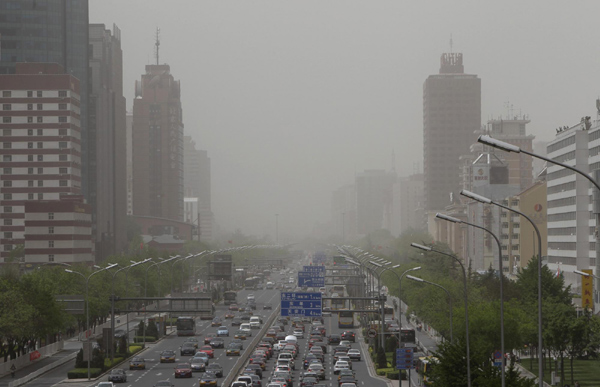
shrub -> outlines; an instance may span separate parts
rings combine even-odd
[[[388,364],[386,356],[386,354],[383,349],[383,348],[380,347],[377,352],[377,362],[378,368],[387,368]]]
[[[69,380],[70,379],[87,379],[88,375],[88,371],[87,368],[77,368],[70,370],[67,375]],[[90,374],[92,378],[95,378],[101,375],[103,371],[102,370],[101,368],[91,368],[90,370]]]
[[[142,349],[142,346],[132,345],[130,346],[129,347],[129,353],[132,355],[138,352]]]
[[[145,341],[143,336],[135,336],[134,339],[134,343],[151,342],[157,341],[155,336],[147,336],[149,335],[145,336]]]
[[[386,375],[387,378],[393,380],[399,380],[399,372],[397,371],[393,371],[391,372],[387,372]]]
[[[104,359],[104,369],[109,369],[113,367],[123,361],[125,359],[122,357],[115,357],[113,362],[111,364],[111,359],[109,358]]]

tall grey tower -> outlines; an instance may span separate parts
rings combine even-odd
[[[432,211],[439,210],[450,204],[451,193],[455,198],[458,193],[460,185],[460,155],[469,154],[469,147],[476,139],[476,131],[480,130],[481,122],[481,81],[476,75],[464,74],[463,58],[461,53],[446,53],[441,55],[441,62],[439,74],[429,76],[423,85],[424,165],[424,179],[425,211]]]

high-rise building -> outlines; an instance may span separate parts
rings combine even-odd
[[[1,173],[2,186],[0,188],[2,210],[0,214],[2,221],[0,226],[3,250],[0,255],[4,259],[10,256],[11,250],[18,245],[25,245],[25,205],[30,201],[43,201],[47,203],[56,203],[65,195],[79,195],[81,191],[81,161],[80,92],[78,79],[70,74],[66,74],[62,66],[54,63],[19,63],[16,67],[16,74],[0,75],[1,102],[0,121],[2,150]],[[72,230],[62,230],[61,234],[70,235],[76,232]],[[52,261],[55,255],[49,254],[48,260]],[[49,239],[48,244],[54,244],[53,239]],[[68,257],[63,257],[61,261],[68,261]],[[86,254],[91,254],[86,246]]]
[[[198,233],[200,240],[205,241],[212,239],[213,229],[213,214],[211,208],[211,170],[210,159],[205,150],[198,150],[195,143],[190,136],[184,136],[184,181],[185,205],[184,209],[186,222],[194,224],[199,227]]]
[[[126,150],[127,158],[126,162],[127,178],[127,215],[133,215],[133,161],[132,152],[133,154],[132,140],[133,114],[131,110],[126,113]]]
[[[400,177],[393,187],[394,196],[393,203],[393,225],[391,231],[393,236],[397,236],[410,229],[417,230],[425,230],[423,207],[423,174],[419,173],[404,177]]]
[[[126,228],[127,197],[126,186],[126,152],[126,101],[123,95],[122,64],[122,54],[119,29],[113,25],[113,31],[107,30],[103,24],[91,24],[89,28],[90,56],[89,120],[88,124],[90,145],[95,143],[95,147],[89,147],[89,200],[92,210],[93,233],[96,245],[96,258],[101,261],[113,254],[118,253],[127,247]]]
[[[387,172],[383,170],[367,170],[358,174],[355,179],[356,195],[356,221],[358,234],[365,235],[380,229],[384,229],[391,230],[393,185],[396,181],[396,174],[393,172]]]
[[[146,70],[140,81],[136,81],[133,115],[132,144],[133,152],[133,213],[137,216],[146,216],[183,221],[184,196],[183,135],[182,111],[180,97],[180,83],[171,75],[169,64],[147,65]]]
[[[357,207],[356,188],[354,184],[349,184],[336,189],[332,194],[332,224],[335,235],[340,236],[343,242],[356,239],[357,231],[357,225],[356,221],[357,217]]]
[[[89,149],[96,147],[88,138],[87,122],[88,118],[88,88],[89,50],[88,25],[88,0],[48,0],[26,1],[0,0],[0,45],[1,49],[0,62],[0,74],[12,74],[16,72],[16,63],[28,62],[58,63],[64,68],[66,73],[75,76],[80,82],[79,99],[82,159],[81,172],[81,188],[85,198],[89,199],[88,179]]]
[[[477,76],[464,73],[462,53],[446,53],[441,56],[441,65],[439,74],[429,76],[423,85],[424,165],[424,206],[426,211],[433,211],[442,209],[451,203],[451,195],[455,198],[458,193],[460,184],[460,156],[470,153],[469,148],[476,138],[475,132],[480,129],[481,121],[481,81]]]

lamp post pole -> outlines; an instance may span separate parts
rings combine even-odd
[[[463,264],[459,258],[453,255],[433,249],[433,248],[414,243],[411,243],[411,246],[425,251],[430,251],[435,252],[439,254],[447,256],[453,259],[458,262],[462,269],[463,275],[464,300],[465,310],[465,317],[466,339],[466,347],[467,375],[467,379],[468,387],[471,387],[471,381],[470,348],[469,321],[468,314],[468,302],[467,281],[467,277],[465,268]]]
[[[158,262],[156,262],[146,267],[145,273],[144,294],[144,298],[147,298],[147,281],[148,273],[149,269],[155,266],[159,267],[159,265],[169,262],[177,258],[177,256]],[[144,319],[142,328],[142,335],[143,345],[145,348],[146,336],[145,337],[146,328],[147,310],[148,304],[147,299],[144,308]],[[159,296],[160,294],[160,274],[159,276]],[[160,308],[160,300],[158,304]]]
[[[91,332],[89,326],[89,281],[92,276],[101,272],[113,268],[119,264],[111,264],[111,265],[91,273],[87,278],[85,275],[79,272],[68,269],[65,269],[65,272],[80,275],[85,281],[86,305],[86,351],[89,351],[90,347],[90,342]],[[88,375],[88,381],[91,380],[91,359],[88,359],[87,363]],[[87,354],[91,356],[91,353]]]
[[[126,333],[127,351],[129,347],[129,313],[126,313]],[[128,277],[129,269],[134,266],[130,266],[128,270],[125,271],[125,292],[126,298],[128,295]],[[152,260],[152,258],[148,258],[144,260],[139,262],[139,264],[143,264],[148,262]]]
[[[542,350],[543,346],[542,327],[543,320],[542,319],[542,246],[541,235],[539,229],[533,220],[528,216],[522,212],[494,201],[490,199],[466,190],[462,190],[459,194],[484,204],[492,204],[523,216],[533,227],[537,235],[538,243],[538,348],[538,352],[539,360],[538,358],[539,376],[539,386],[543,387],[543,361]]]
[[[496,235],[489,230],[478,225],[443,214],[437,213],[436,218],[458,224],[462,223],[482,230],[490,234],[496,241],[498,248],[498,261],[500,277],[500,320],[501,344],[500,342],[502,356],[501,375],[501,386],[505,387],[505,362],[504,358],[505,354],[504,323],[504,297],[503,284],[504,280],[502,254],[501,244]]]
[[[448,297],[449,302],[450,318],[450,341],[453,342],[453,312],[452,301],[451,296],[448,290],[440,285],[420,278],[409,275],[406,275],[407,278],[417,282],[420,282],[435,286],[445,291]]]
[[[594,197],[594,208],[596,227],[600,227],[600,212],[598,196],[600,195],[600,186],[598,182],[600,175],[597,169],[594,173],[596,178],[593,178],[586,173],[572,166],[532,152],[530,152],[519,147],[493,138],[488,135],[480,135],[477,141],[486,145],[509,152],[523,153],[528,155],[562,167],[570,170],[582,176],[592,183],[596,189]],[[541,240],[540,247],[538,267],[539,275],[539,317],[539,355],[539,367],[540,373],[539,382],[539,386],[543,387],[543,365],[541,353],[542,338],[541,337]],[[600,233],[596,233],[596,272],[600,274]],[[596,289],[600,289],[600,277],[596,277]],[[535,228],[539,239],[539,232],[534,224]],[[531,220],[527,218],[530,222]]]

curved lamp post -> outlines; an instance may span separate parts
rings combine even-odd
[[[461,190],[460,194],[471,199],[484,204],[491,204],[505,209],[509,211],[520,215],[530,222],[536,232],[538,240],[538,352],[539,382],[539,386],[543,387],[543,361],[542,350],[543,346],[542,327],[542,257],[541,253],[542,249],[541,235],[539,229],[533,220],[528,216],[522,212],[494,201],[490,199],[466,190]]]
[[[453,311],[451,295],[447,289],[440,285],[420,278],[409,275],[405,276],[411,280],[418,282],[424,283],[435,286],[441,289],[446,292],[449,301],[450,321],[450,341],[453,342]]]
[[[105,268],[101,268],[98,270],[93,272],[87,277],[83,274],[79,272],[68,269],[65,269],[65,272],[69,273],[76,274],[84,278],[85,282],[86,302],[86,331],[87,341],[86,339],[88,349],[89,349],[89,345],[91,334],[89,326],[89,281],[91,277],[99,273],[111,269],[119,264],[111,264]],[[88,380],[91,380],[91,370],[90,372],[91,364],[91,359],[89,359],[87,363],[88,373]],[[88,331],[90,331],[88,335]]]
[[[435,252],[439,254],[444,255],[453,259],[458,262],[462,269],[463,275],[464,300],[465,310],[465,317],[466,339],[466,350],[467,372],[467,379],[468,387],[471,387],[471,381],[470,348],[469,321],[468,314],[468,304],[467,281],[467,277],[465,268],[463,264],[458,257],[450,254],[433,249],[433,248],[415,243],[411,243],[411,246],[425,251]]]
[[[159,261],[152,264],[146,267],[145,271],[144,294],[144,298],[147,298],[147,282],[148,272],[150,268],[160,265],[171,261],[178,258],[178,256],[174,256],[166,260]],[[144,308],[144,321],[142,333],[143,346],[145,347],[146,338],[145,337],[146,326],[147,310],[148,304],[147,299]],[[159,296],[160,294],[160,277],[159,279]],[[160,308],[160,300],[158,304]]]
[[[460,224],[462,223],[485,231],[491,235],[496,241],[498,248],[498,261],[500,276],[500,311],[501,349],[502,356],[501,375],[501,386],[505,387],[505,365],[504,356],[505,352],[504,341],[504,300],[503,281],[504,277],[503,272],[502,251],[500,242],[496,235],[489,230],[481,226],[446,215],[445,214],[437,213],[436,218],[448,221],[453,223]]]
[[[127,348],[129,348],[129,313],[126,313],[126,329],[127,333],[126,336]],[[128,294],[128,277],[129,269],[134,266],[130,266],[128,270],[125,271],[125,295],[127,298]],[[148,262],[152,260],[152,258],[148,258],[139,262],[140,265]],[[133,263],[135,261],[129,261]]]

